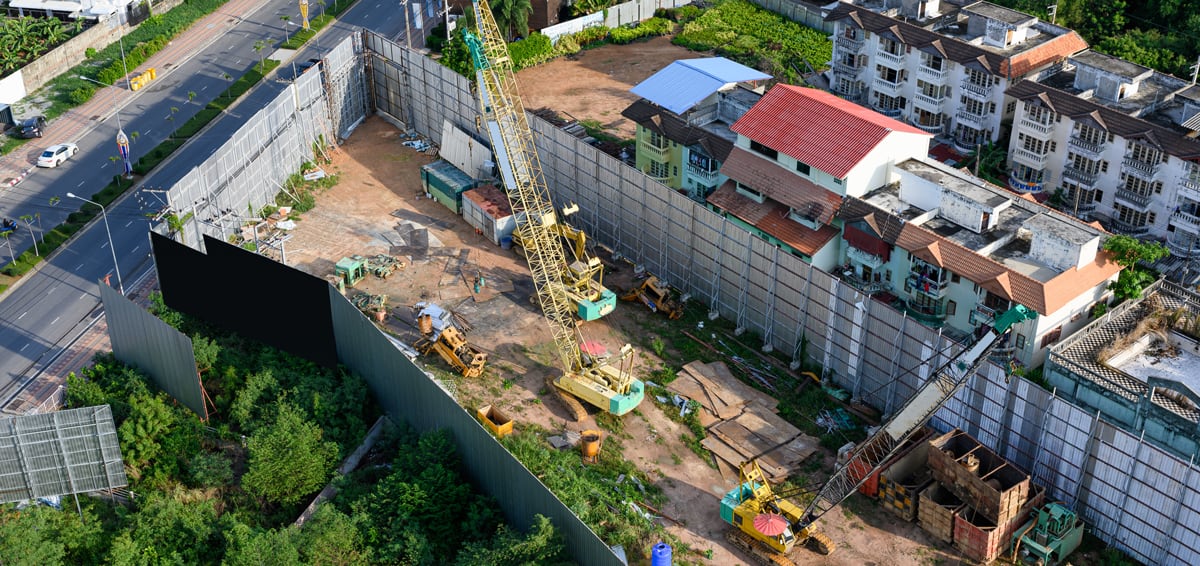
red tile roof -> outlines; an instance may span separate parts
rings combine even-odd
[[[815,184],[800,176],[785,169],[778,164],[741,148],[735,147],[721,167],[722,174],[765,195],[769,198],[810,217],[823,224],[829,224],[842,201],[840,196]]]
[[[489,184],[485,184],[463,193],[463,197],[473,202],[486,213],[494,218],[499,219],[505,218],[512,215],[512,210],[507,197],[502,191],[493,185]]]
[[[892,132],[912,133],[928,137],[933,136],[912,126],[885,116],[867,108],[820,90],[779,83],[771,89],[730,128],[735,132],[838,178],[842,178],[873,149]]]
[[[761,203],[739,194],[733,181],[728,181],[706,199],[709,203],[787,244],[798,251],[812,257],[839,234],[839,230],[829,225],[822,226],[819,230],[813,230],[788,218],[789,208],[776,202],[768,201]]]

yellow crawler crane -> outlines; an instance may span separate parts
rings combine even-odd
[[[519,96],[507,47],[486,0],[477,0],[473,4],[479,31],[462,30],[476,73],[476,94],[480,104],[480,125],[487,131],[513,212],[520,219],[515,229],[523,247],[543,314],[552,331],[563,374],[551,380],[554,388],[579,421],[587,414],[576,398],[616,415],[623,415],[638,406],[644,397],[644,383],[632,377],[633,349],[626,344],[614,361],[593,351],[584,353],[573,316],[575,309],[566,281],[569,267],[563,246],[559,240],[561,233],[524,108]]]

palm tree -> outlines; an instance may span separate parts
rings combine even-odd
[[[260,73],[265,73],[265,66],[263,61],[262,52],[267,45],[266,40],[259,40],[254,43],[253,48],[260,58],[260,63],[259,67]]]
[[[524,37],[528,35],[529,31],[528,23],[532,10],[531,0],[497,0],[491,4],[491,10],[498,26],[507,39],[518,35]]]
[[[33,226],[34,216],[27,214],[17,217],[22,221],[26,223],[32,237],[35,250],[35,256],[40,256],[40,253],[38,249],[37,235],[33,231]]]
[[[282,15],[278,17],[284,23],[283,29],[284,33],[283,42],[286,43],[288,39],[288,24],[290,21],[290,15]]]
[[[174,213],[167,215],[166,219],[170,235],[174,239],[177,234],[179,237],[176,241],[183,243],[185,236],[184,230],[186,225],[194,216],[194,212],[189,212],[181,217]]]

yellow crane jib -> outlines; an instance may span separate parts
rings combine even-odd
[[[517,87],[506,45],[486,0],[477,0],[473,4],[479,31],[462,30],[476,73],[476,93],[480,106],[480,124],[485,126],[511,207],[519,219],[516,230],[526,256],[540,307],[553,335],[563,374],[552,382],[557,388],[611,413],[621,416],[635,408],[644,398],[644,384],[632,377],[633,349],[627,345],[616,358],[583,354],[574,316],[574,304],[567,284],[569,264],[560,237],[559,224]]]

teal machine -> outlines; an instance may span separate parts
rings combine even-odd
[[[1061,503],[1055,502],[1044,505],[1035,511],[1030,521],[1015,533],[1012,540],[1013,554],[1013,561],[1040,566],[1056,566],[1079,547],[1082,541],[1084,526],[1083,521],[1070,509]]]

